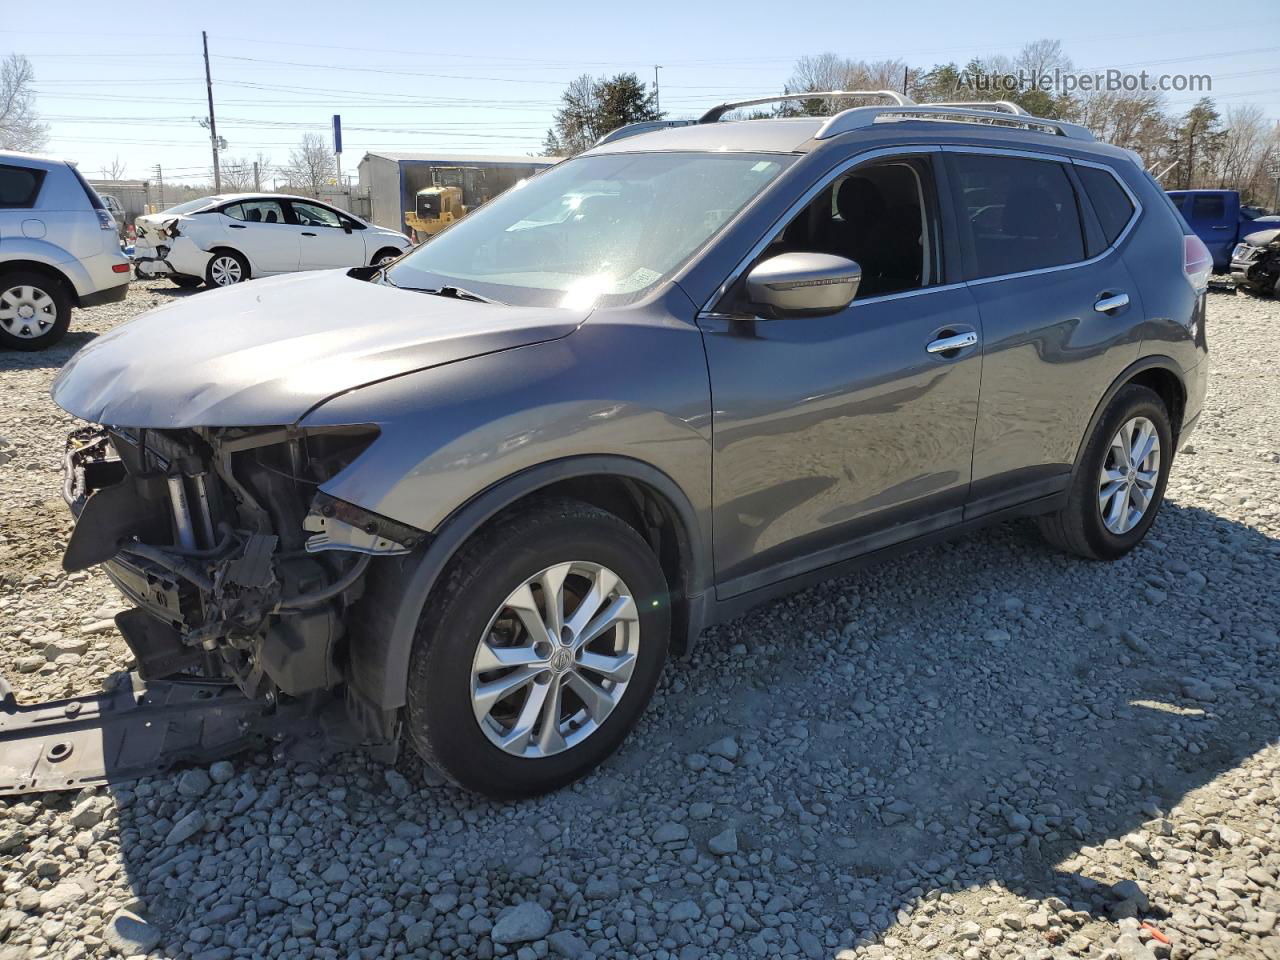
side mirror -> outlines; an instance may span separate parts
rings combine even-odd
[[[821,316],[836,313],[846,308],[855,297],[861,278],[861,268],[855,261],[825,253],[782,253],[756,265],[746,276],[746,294],[752,307],[760,309],[765,317],[775,319],[790,316]]]
[[[350,234],[353,232],[353,225],[350,221],[342,220],[342,226],[345,233]]]

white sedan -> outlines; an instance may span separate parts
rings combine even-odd
[[[312,199],[275,194],[242,194],[205,197],[136,219],[135,269],[139,279],[167,276],[180,286],[228,286],[256,277],[300,271],[376,264],[394,259],[413,246],[404,234],[368,223],[350,213]]]

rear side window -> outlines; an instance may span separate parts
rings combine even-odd
[[[256,201],[245,201],[225,207],[221,212],[233,219],[249,222],[262,223],[278,223],[282,224],[286,222],[283,208],[279,202],[272,200],[258,200]]]
[[[1225,206],[1223,197],[1219,195],[1196,195],[1193,199],[1191,217],[1197,220],[1221,220],[1225,214]]]
[[[1113,244],[1134,216],[1135,208],[1129,196],[1113,174],[1097,167],[1077,165],[1076,171],[1102,228],[1107,245]]]
[[[0,165],[0,208],[30,208],[34,206],[45,174],[43,170],[9,165]]]
[[[999,276],[1079,262],[1085,258],[1084,236],[1075,193],[1066,171],[1059,162],[1016,157],[975,154],[956,154],[952,156],[953,183],[962,229],[969,231],[977,278]]]

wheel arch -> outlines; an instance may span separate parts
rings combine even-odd
[[[75,285],[70,277],[56,266],[39,260],[22,259],[18,258],[0,263],[0,278],[11,272],[22,271],[33,271],[47,276],[54,282],[60,284],[69,297],[74,306],[79,306],[80,300],[79,294]]]
[[[389,244],[377,248],[369,260],[369,265],[373,265],[377,263],[378,259],[385,254],[391,254],[398,257],[406,251]]]
[[[1185,375],[1175,360],[1165,355],[1154,355],[1141,358],[1125,369],[1113,382],[1095,408],[1077,448],[1072,474],[1079,470],[1088,442],[1109,405],[1122,388],[1131,384],[1146,386],[1158,394],[1164,402],[1170,414],[1170,423],[1176,449],[1186,407],[1187,393]]]
[[[590,455],[565,458],[530,467],[487,488],[453,511],[426,542],[411,554],[377,561],[366,579],[366,595],[352,616],[348,682],[359,699],[381,711],[394,710],[404,705],[410,655],[420,613],[444,570],[462,545],[498,515],[529,500],[556,495],[574,497],[613,513],[634,528],[654,549],[671,591],[673,652],[683,653],[702,628],[706,590],[710,582],[710,566],[696,511],[681,488],[663,472],[642,461],[614,455]]]

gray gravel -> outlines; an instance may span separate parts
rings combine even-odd
[[[1280,958],[1280,747],[1280,408],[1274,346],[1280,303],[1211,295],[1212,397],[1192,449],[1176,463],[1166,506],[1145,545],[1116,565],[1086,563],[1047,551],[1027,523],[1010,524],[772,604],[706,635],[690,660],[671,665],[647,716],[616,758],[581,784],[535,802],[497,805],[445,787],[410,757],[392,772],[355,754],[317,768],[251,756],[105,790],[0,802],[0,957],[279,958],[777,958]],[[99,572],[63,576],[57,562],[69,526],[58,493],[61,438],[71,423],[47,400],[48,383],[74,347],[176,291],[159,283],[136,285],[126,303],[77,313],[69,343],[48,355],[0,356],[0,666],[27,699],[93,689],[129,659],[108,618],[121,604]]]

